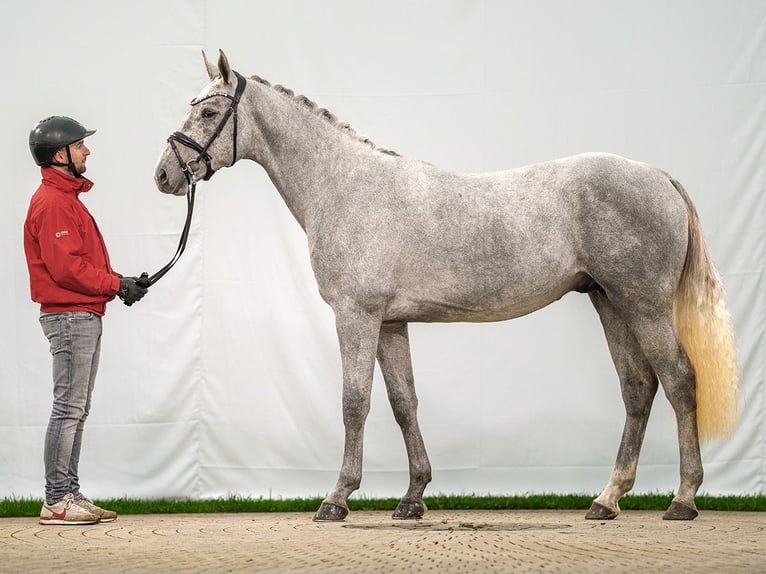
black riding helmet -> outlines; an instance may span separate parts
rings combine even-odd
[[[60,165],[69,168],[76,177],[80,176],[73,165],[69,149],[69,145],[93,134],[97,130],[88,130],[75,120],[64,116],[51,116],[38,122],[31,131],[29,137],[29,147],[37,165],[44,167],[52,165]],[[67,149],[68,164],[53,163],[53,157],[57,151],[63,148]]]

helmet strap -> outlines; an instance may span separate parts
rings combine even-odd
[[[66,149],[68,163],[68,167],[72,173],[74,177],[79,178],[81,177],[81,173],[79,173],[75,167],[74,163],[73,163],[70,151],[70,146],[67,144]]]
[[[82,173],[78,172],[72,160],[69,144],[64,148],[66,149],[67,159],[68,163],[64,164],[65,163],[55,162],[51,161],[51,165],[63,167],[67,167],[75,178],[82,178]]]

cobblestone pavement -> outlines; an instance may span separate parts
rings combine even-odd
[[[0,518],[0,573],[215,572],[414,572],[463,573],[488,572],[616,572],[667,572],[766,573],[766,513],[704,512],[693,522],[662,522],[660,512],[626,511],[614,521],[585,521],[583,511],[429,511],[421,521],[393,521],[388,512],[354,512],[342,523],[313,523],[309,513],[125,515],[113,523],[87,526],[40,526],[34,518]]]

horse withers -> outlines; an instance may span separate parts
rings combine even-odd
[[[639,454],[656,390],[660,384],[676,415],[680,456],[680,485],[664,519],[695,519],[695,496],[703,478],[699,439],[724,437],[731,433],[737,417],[738,372],[734,336],[720,279],[709,256],[695,208],[680,182],[658,168],[610,154],[585,154],[501,172],[481,174],[455,173],[384,150],[303,96],[254,76],[247,79],[233,70],[222,51],[216,66],[204,58],[210,82],[192,102],[179,131],[173,134],[156,167],[155,178],[159,191],[183,196],[189,185],[245,158],[261,164],[307,236],[312,265],[321,296],[334,311],[342,361],[345,448],[337,485],[316,511],[315,520],[341,520],[348,514],[347,497],[361,485],[363,439],[376,357],[381,368],[393,412],[402,431],[409,462],[409,487],[392,516],[400,520],[424,516],[423,490],[431,479],[431,468],[419,427],[408,331],[408,322],[498,321],[518,317],[544,307],[572,290],[587,293],[600,317],[619,378],[627,417],[612,476],[587,513],[586,519],[612,519],[620,513],[618,501],[634,484]]]

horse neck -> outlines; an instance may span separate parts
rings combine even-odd
[[[243,154],[262,165],[294,216],[304,230],[310,225],[310,220],[328,189],[338,194],[346,187],[340,183],[352,169],[370,161],[376,161],[375,156],[380,154],[348,134],[343,133],[341,129],[301,103],[271,87],[252,82],[259,89],[251,90],[246,109],[250,120],[251,137],[244,138],[251,144],[249,150],[243,150]]]

